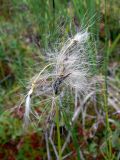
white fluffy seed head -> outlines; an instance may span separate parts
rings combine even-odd
[[[69,75],[64,82],[70,87],[76,89],[81,92],[87,91],[86,90],[88,85],[89,69],[90,64],[89,63],[87,57],[87,42],[89,38],[89,34],[86,30],[85,32],[82,32],[78,33],[72,38],[68,40],[59,52],[60,53],[56,53],[57,56],[52,60],[56,61],[56,65],[54,71],[56,73],[56,77]]]
[[[61,85],[69,87],[71,90],[71,87],[74,91],[76,90],[81,94],[82,92],[82,94],[86,93],[89,88],[89,79],[90,71],[89,73],[90,64],[87,58],[87,53],[88,49],[87,47],[87,43],[89,39],[89,33],[86,31],[82,32],[77,33],[74,37],[68,39],[68,40],[64,45],[61,50],[56,52],[57,53],[48,53],[50,58],[47,65],[44,68],[38,75],[33,78],[34,84],[34,88],[31,86],[30,90],[27,95],[28,95],[26,99],[25,119],[27,121],[30,117],[29,118],[30,108],[30,97],[33,93],[37,93],[37,95],[41,96],[54,97],[55,91],[55,90],[59,89]],[[52,64],[52,66],[50,70],[49,71],[48,66],[51,66],[50,64]],[[32,88],[32,93],[30,92],[31,90]],[[52,63],[51,62],[52,59]]]
[[[89,34],[87,31],[83,31],[85,32],[81,32],[77,33],[74,37],[74,40],[80,43],[84,43],[88,40]]]

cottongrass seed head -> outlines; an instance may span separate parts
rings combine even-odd
[[[31,99],[34,94],[34,96],[36,95],[41,97],[44,96],[44,98],[53,100],[53,97],[57,97],[59,95],[64,92],[64,88],[68,88],[73,90],[74,93],[76,91],[83,95],[89,90],[90,86],[89,80],[90,74],[90,65],[87,54],[88,50],[88,46],[87,43],[89,39],[90,35],[87,30],[85,30],[78,33],[74,36],[68,39],[61,48],[61,49],[54,53],[47,53],[48,57],[46,57],[46,59],[48,58],[47,64],[32,80],[29,91],[26,96],[25,111],[24,118],[27,125],[30,120],[30,113],[31,113],[36,116],[35,117],[39,116],[37,114],[32,112],[31,107]]]
[[[88,85],[89,69],[90,65],[87,58],[87,44],[89,37],[89,33],[86,31],[82,32],[77,33],[74,37],[73,37],[67,40],[67,41],[59,52],[60,53],[56,53],[56,57],[55,54],[53,60],[55,62],[55,66],[54,70],[56,77],[56,78],[61,77],[66,77],[63,83],[71,88],[76,89],[80,92],[83,93],[87,90]]]

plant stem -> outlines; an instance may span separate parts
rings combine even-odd
[[[110,126],[109,121],[108,106],[108,96],[107,87],[108,89],[107,82],[107,73],[108,69],[109,53],[108,39],[108,35],[107,20],[107,11],[106,9],[107,1],[105,0],[105,30],[106,34],[105,43],[105,53],[106,51],[105,60],[104,69],[105,73],[105,77],[104,90],[105,90],[104,93],[104,108],[105,112],[106,126],[106,131],[107,131],[106,135],[107,151],[107,156],[108,160],[112,160],[113,159],[112,156],[113,158],[112,151],[112,143],[110,138],[111,136],[112,135]]]
[[[59,106],[57,104],[56,109],[56,117],[57,131],[58,145],[59,159],[60,160],[62,160],[62,156],[61,143],[60,133],[59,120]]]

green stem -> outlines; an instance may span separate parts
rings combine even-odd
[[[57,104],[56,109],[56,120],[57,128],[57,132],[58,144],[59,158],[59,160],[62,160],[62,155],[61,146],[61,142],[60,133],[59,120],[59,106]]]
[[[105,76],[104,91],[105,89],[104,96],[104,108],[105,112],[106,126],[106,131],[107,131],[106,135],[107,151],[107,158],[110,160],[114,159],[113,158],[112,151],[112,143],[110,138],[111,136],[112,135],[110,126],[109,121],[108,106],[108,93],[107,78],[108,65],[109,57],[109,52],[108,39],[108,35],[107,20],[107,12],[106,7],[107,3],[106,0],[105,1],[105,30],[106,34],[105,43],[106,58],[104,66]]]

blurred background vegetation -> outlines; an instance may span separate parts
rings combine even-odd
[[[116,79],[117,87],[120,88],[120,42],[120,1],[116,0],[51,0],[0,0],[0,159],[3,160],[38,160],[47,159],[46,155],[45,140],[39,132],[32,131],[28,134],[23,136],[22,127],[23,110],[12,112],[3,112],[20,104],[21,94],[26,92],[27,83],[31,77],[41,69],[45,62],[45,50],[56,47],[58,42],[64,42],[67,36],[70,36],[81,29],[90,25],[89,29],[92,34],[96,44],[98,55],[102,56],[101,64],[97,72],[106,76],[110,74],[113,79]],[[98,153],[96,160],[100,160],[104,159],[100,151],[96,146],[96,142],[90,140],[89,145],[83,144],[86,150],[86,160],[93,160],[93,155]],[[119,128],[120,126],[117,122],[118,127],[116,132],[114,132],[114,142],[113,152],[120,153],[120,132]],[[74,153],[70,160],[77,159]],[[71,144],[69,149],[74,150],[74,145]],[[76,128],[80,130],[76,133],[81,136],[80,128]],[[102,138],[105,135],[103,134],[97,136]],[[83,143],[81,138],[79,143]],[[120,118],[118,114],[118,119]]]

